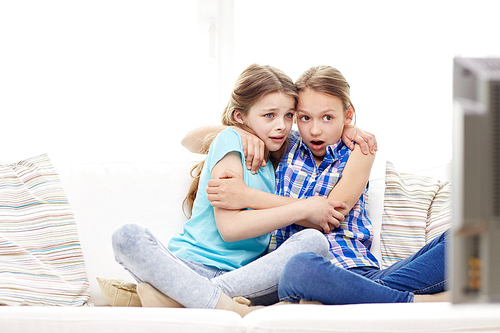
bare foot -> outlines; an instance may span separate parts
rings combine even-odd
[[[139,283],[137,287],[137,292],[141,301],[143,307],[163,307],[180,308],[184,307],[178,302],[162,293],[147,283]]]
[[[310,304],[323,305],[322,303],[315,301],[307,301],[303,299],[302,298],[299,302],[299,304]]]
[[[414,295],[413,303],[426,302],[447,302],[450,300],[449,297],[449,292],[447,291],[446,291],[434,294],[422,294]]]
[[[252,306],[252,301],[246,298],[241,296],[236,296],[238,297],[233,297],[233,300],[238,303],[241,304],[249,306]]]
[[[245,298],[241,297],[236,297],[233,299],[228,296],[224,293],[221,293],[219,300],[214,309],[222,309],[236,312],[242,317],[246,316],[249,313],[255,311],[259,309],[264,308],[264,306],[251,306],[247,305],[247,301],[251,302]],[[245,303],[243,304],[239,302]]]

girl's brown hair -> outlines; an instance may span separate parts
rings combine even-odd
[[[298,91],[300,91],[308,88],[318,92],[320,92],[340,98],[342,101],[345,113],[351,106],[354,112],[354,107],[350,99],[350,86],[345,78],[341,73],[341,72],[334,68],[329,66],[315,66],[305,71],[297,80],[295,84]]]
[[[252,64],[243,71],[238,78],[235,84],[228,103],[223,112],[221,119],[223,125],[230,126],[238,126],[250,132],[254,132],[247,127],[238,122],[234,118],[234,113],[237,109],[242,115],[246,116],[253,105],[261,98],[269,93],[280,92],[295,98],[295,104],[297,104],[298,96],[296,88],[292,80],[283,72],[276,68],[267,65],[263,66],[255,64]],[[198,188],[201,172],[203,168],[204,162],[200,162],[191,169],[191,175],[194,179],[184,202],[191,214]],[[269,156],[274,166],[278,163],[286,148],[287,142],[285,142],[279,151]],[[207,153],[214,136],[205,140],[206,144],[204,148]]]

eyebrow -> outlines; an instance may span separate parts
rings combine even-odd
[[[264,108],[260,109],[260,111],[265,112],[267,112],[279,110],[279,108],[277,107],[267,107],[269,108]],[[293,107],[292,107],[287,110],[289,111],[293,111],[297,110]]]
[[[265,107],[259,110],[263,111],[274,111],[278,109],[277,107]]]
[[[325,114],[329,112],[339,112],[338,110],[331,108],[326,109],[319,112],[322,114]],[[310,111],[302,109],[297,108],[296,111],[298,112],[311,113]]]

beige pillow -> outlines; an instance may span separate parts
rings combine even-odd
[[[381,232],[381,253],[382,257],[381,268],[386,268],[418,251],[423,246],[450,227],[451,221],[451,184],[434,178],[408,173],[398,173],[392,163],[387,160],[386,169],[384,204]]]
[[[137,285],[136,284],[119,279],[111,279],[107,278],[97,277],[98,282],[102,293],[104,297],[112,307],[113,306],[142,307],[142,305],[136,290]]]

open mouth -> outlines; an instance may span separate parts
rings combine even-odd
[[[275,142],[282,142],[284,140],[284,136],[277,136],[275,137],[270,137],[271,140]]]
[[[311,142],[310,140],[313,149],[321,149],[324,143],[324,141],[318,140],[312,140]]]

